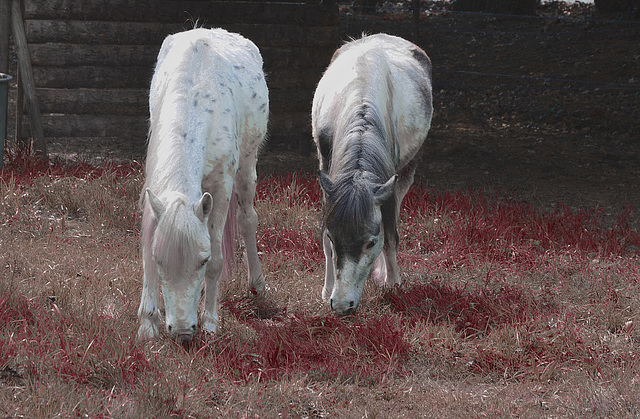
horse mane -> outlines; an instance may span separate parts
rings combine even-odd
[[[334,137],[334,141],[338,141],[342,144],[334,144],[329,171],[333,178],[334,186],[329,200],[325,218],[327,225],[338,223],[345,229],[355,231],[362,231],[363,224],[372,217],[375,186],[385,184],[395,173],[394,155],[396,146],[393,132],[389,132],[384,119],[384,111],[376,101],[380,88],[390,90],[387,74],[388,68],[380,68],[380,64],[387,61],[378,56],[385,53],[370,49],[366,43],[345,53],[355,53],[356,67],[359,76],[349,87],[345,95],[343,111],[344,118]]]
[[[189,223],[189,217],[184,215],[193,210],[188,207],[186,197],[179,195],[170,202],[155,230],[155,236],[153,239],[153,255],[158,263],[170,271],[177,269],[193,257],[192,249],[197,248],[198,243],[196,241],[197,234],[192,228],[198,224]]]
[[[372,217],[373,207],[373,193],[371,186],[375,177],[368,173],[350,172],[337,177],[334,183],[334,189],[331,194],[326,211],[325,223],[332,229],[332,227],[338,225],[345,231],[361,231],[365,223]]]
[[[336,222],[356,231],[361,231],[363,224],[372,217],[374,194],[374,187],[383,184],[395,174],[395,170],[391,156],[383,136],[383,130],[380,119],[374,108],[365,104],[351,115],[350,128],[344,139],[346,143],[345,151],[338,162],[332,162],[331,166],[336,172],[333,189],[327,210],[326,219],[328,224]]]
[[[203,33],[209,33],[205,28],[200,32],[191,32],[188,36],[183,33],[167,37],[162,46],[151,83],[149,104],[150,114],[147,144],[146,178],[142,191],[149,187],[157,193],[168,190],[181,190],[189,186],[194,187],[199,191],[202,176],[201,171],[204,166],[204,153],[189,153],[189,150],[204,148],[206,139],[204,126],[192,126],[190,122],[194,118],[195,112],[206,112],[202,107],[194,108],[193,103],[197,103],[201,95],[213,95],[215,92],[203,91],[198,87],[202,82],[199,67],[206,66],[212,61],[216,62],[218,58],[208,45],[210,41]],[[194,161],[192,156],[201,156],[201,161]],[[172,48],[171,52],[165,51]]]

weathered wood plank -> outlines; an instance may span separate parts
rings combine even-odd
[[[120,136],[112,137],[48,137],[48,142],[50,151],[50,155],[66,158],[76,158],[98,163],[102,160],[111,161],[129,161],[144,158],[146,151],[146,139],[141,139],[137,138],[133,139]]]
[[[153,68],[147,67],[109,67],[87,66],[80,66],[76,67],[33,67],[33,76],[38,87],[51,88],[67,88],[71,87],[84,88],[141,88],[148,87],[153,73]]]
[[[99,148],[110,141],[129,141],[133,148],[143,148],[146,139],[148,119],[148,90],[158,49],[166,35],[192,28],[196,19],[201,27],[221,26],[253,40],[261,50],[270,91],[269,145],[281,148],[298,149],[300,142],[310,140],[310,110],[314,89],[339,42],[337,6],[333,5],[303,4],[276,5],[264,2],[151,0],[132,2],[128,0],[25,0],[27,35],[30,43],[34,78],[38,86],[37,95],[42,104],[42,120],[47,137],[84,143],[86,147]]]
[[[25,24],[28,36],[28,42],[36,44],[57,43],[107,45],[111,44],[128,45],[160,45],[167,35],[189,29],[193,27],[192,23],[177,24],[126,22],[83,21],[27,20]],[[270,25],[230,24],[221,26],[230,31],[239,33],[254,41],[259,48],[274,47],[289,47],[325,48],[328,43],[336,43],[339,38],[337,27],[313,27],[290,25]]]
[[[53,113],[62,114],[90,114],[136,115],[148,117],[148,88],[134,89],[102,89],[80,88],[38,88],[36,92],[41,112],[47,114]],[[310,112],[314,89],[310,88],[305,89],[270,89],[270,112],[273,114],[306,110]]]
[[[189,29],[193,25],[172,23],[168,24],[157,23],[82,21],[43,20],[25,20],[29,44],[59,43],[104,45],[109,44],[132,45],[161,45],[166,35]]]
[[[130,0],[81,1],[73,0],[26,0],[25,5],[25,19],[95,20],[102,21],[113,21],[181,23],[185,21],[197,22],[206,25],[214,24],[219,25],[240,22],[247,24],[270,24],[279,23],[310,26],[332,26],[337,20],[337,8],[323,7],[317,4],[293,3],[277,2],[273,3],[263,2],[219,1],[137,0],[134,8]]]
[[[311,129],[310,110],[308,111],[303,111],[280,113],[270,115],[269,130],[270,135],[288,133],[298,136],[302,133],[309,133],[310,136]]]
[[[315,88],[323,73],[325,67],[308,68],[302,69],[298,69],[295,78],[290,71],[271,71],[266,65],[265,67],[267,82],[272,92],[276,90],[308,89]]]
[[[161,45],[103,45],[53,43],[45,44],[30,44],[29,49],[31,57],[31,61],[34,66],[63,66],[67,67],[78,66],[128,66],[153,68]],[[291,47],[287,48],[264,47],[260,50],[266,65],[272,70],[277,69],[292,69],[314,67],[327,65],[334,51],[326,48]]]
[[[34,66],[90,66],[95,65],[154,67],[160,45],[99,45],[59,43],[35,44],[29,44],[31,61]]]
[[[50,88],[148,88],[154,69],[150,67],[110,67],[88,66],[79,66],[77,67],[33,67],[33,75],[37,87]],[[265,65],[268,85],[272,89],[294,89],[315,87],[325,67],[309,68],[305,69],[294,77],[290,71],[272,71]]]
[[[269,104],[271,114],[277,113],[292,112],[306,110],[308,114],[310,114],[314,91],[315,84],[313,87],[290,89],[271,89]]]
[[[101,89],[71,88],[63,89],[39,88],[36,93],[39,100],[42,113],[77,114],[103,114],[148,116],[148,89]]]
[[[148,123],[147,118],[140,116],[112,115],[100,115],[42,114],[41,119],[46,137],[106,137],[137,138],[142,139],[146,138],[148,127]],[[27,121],[23,118],[22,124],[24,125]]]
[[[260,49],[264,60],[265,66],[272,70],[276,69],[280,70],[289,71],[299,69],[318,68],[327,66],[335,50],[332,46],[332,42],[328,42],[329,47],[318,48],[300,47],[264,47]]]
[[[114,137],[145,140],[148,129],[148,119],[143,116],[111,115],[85,115],[63,114],[42,114],[41,119],[46,137],[70,138],[77,137]],[[311,131],[309,113],[304,111],[279,113],[270,116],[269,129],[269,135],[273,137],[290,136],[309,136]],[[23,131],[28,132],[28,120],[26,116],[22,118]]]

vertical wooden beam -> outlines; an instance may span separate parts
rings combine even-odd
[[[11,0],[0,0],[0,73],[8,74],[10,62],[9,53],[10,22],[10,18]],[[7,79],[3,77],[3,82],[4,86],[0,86],[0,168],[2,168],[7,128],[8,114],[7,110],[8,106],[6,93],[9,87]]]
[[[16,72],[16,105],[15,109],[14,132],[14,136],[16,148],[25,147],[26,143],[22,142],[22,121],[24,110],[24,97],[23,90],[21,87],[21,80],[19,68]]]
[[[0,168],[1,170],[3,165],[4,149],[6,136],[7,120],[8,98],[9,82],[11,81],[12,77],[4,73],[0,73]]]
[[[419,44],[420,30],[420,0],[412,0],[413,18],[413,42],[417,45]]]
[[[14,41],[18,58],[18,64],[21,84],[24,92],[27,108],[29,114],[31,130],[34,141],[34,147],[36,154],[45,157],[47,156],[46,145],[39,107],[37,102],[35,85],[25,31],[20,5],[20,0],[12,0],[11,16]]]
[[[11,30],[10,20],[11,0],[0,0],[0,73],[9,73],[9,38]]]

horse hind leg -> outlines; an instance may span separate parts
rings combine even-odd
[[[254,207],[254,201],[256,190],[257,176],[255,168],[255,158],[252,164],[240,168],[236,176],[235,191],[237,198],[238,211],[237,215],[238,229],[245,243],[246,255],[246,261],[248,272],[248,286],[251,291],[261,295],[264,291],[266,286],[264,277],[261,271],[261,264],[258,256],[256,236],[257,235],[258,217]]]

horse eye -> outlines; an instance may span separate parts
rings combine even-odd
[[[200,266],[200,267],[204,267],[206,265],[209,260],[209,258],[205,258],[205,259],[201,261]]]
[[[376,245],[376,241],[374,240],[370,241],[366,244],[366,249],[370,250],[371,249]]]

